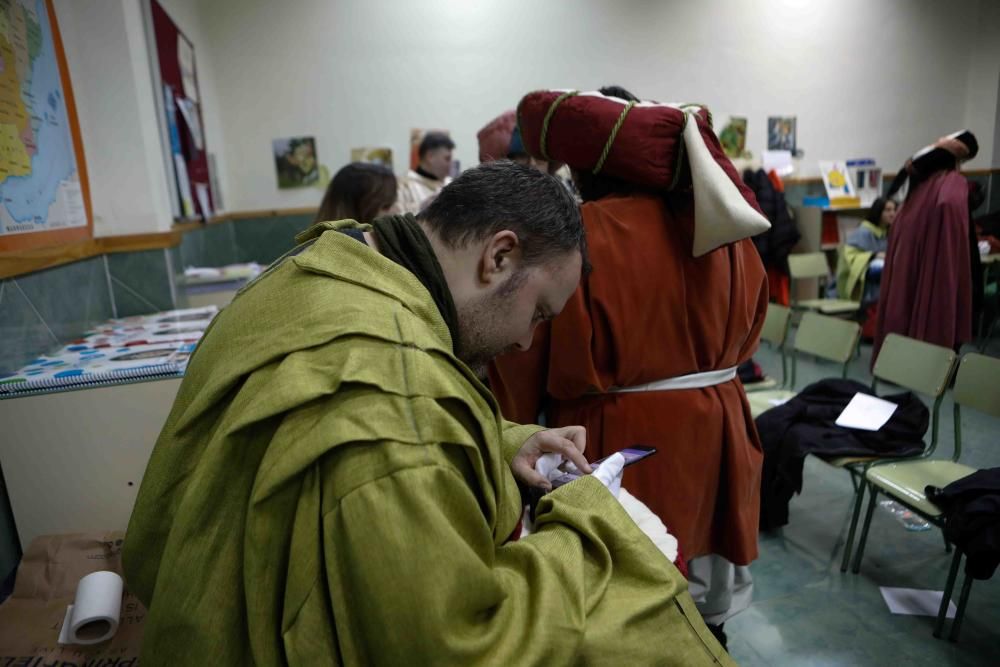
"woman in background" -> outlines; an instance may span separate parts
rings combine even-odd
[[[840,298],[862,302],[862,311],[868,311],[867,319],[874,323],[874,309],[878,300],[885,255],[888,245],[889,229],[896,217],[897,205],[893,199],[879,198],[874,201],[862,224],[850,233],[839,254],[837,272],[837,288]]]
[[[316,222],[350,219],[366,224],[378,217],[394,212],[396,201],[397,186],[396,179],[391,170],[378,164],[356,162],[347,165],[338,171],[328,186],[316,217]]]

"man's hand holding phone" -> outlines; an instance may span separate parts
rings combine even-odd
[[[510,464],[513,475],[522,484],[530,488],[540,488],[547,492],[554,488],[547,476],[548,468],[544,474],[538,471],[539,460],[547,456],[549,462],[556,456],[559,462],[566,461],[573,463],[577,469],[582,469],[586,473],[591,472],[591,468],[583,454],[586,446],[586,429],[580,425],[544,430],[536,433],[524,443]]]

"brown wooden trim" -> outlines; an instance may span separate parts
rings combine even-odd
[[[53,246],[0,253],[0,279],[10,278],[109,253],[130,252],[169,248],[180,244],[183,234],[178,231],[172,230],[167,232],[101,237],[94,239],[86,239]]]
[[[129,252],[173,247],[180,244],[183,234],[179,231],[173,230],[166,232],[130,235],[101,237],[94,240],[103,253]]]
[[[227,212],[209,219],[207,224],[216,224],[229,221],[300,215],[307,215],[312,216],[318,211],[317,207],[297,207],[299,208],[275,209],[267,209]],[[178,222],[173,226],[176,228],[182,227],[186,229],[190,225],[201,226],[201,223],[194,223]]]
[[[96,242],[92,239],[87,239],[55,246],[29,249],[0,253],[0,278],[5,279],[87,258],[99,254],[96,250]]]
[[[186,222],[182,223],[173,223],[171,230],[180,233],[184,233],[204,228],[204,224],[199,222]]]

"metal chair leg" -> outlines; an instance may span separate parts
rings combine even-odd
[[[953,622],[949,636],[949,641],[953,642],[957,642],[970,592],[973,578],[966,572],[964,576],[963,584],[957,609],[955,618]]]
[[[937,618],[933,632],[933,636],[937,638],[941,638],[944,625],[946,618],[947,611],[952,594],[962,556],[961,551],[956,549],[952,561]]]
[[[844,552],[840,570],[843,574],[847,572],[850,557],[853,546],[854,539],[863,501],[865,485],[863,482],[855,482],[855,494],[851,521],[844,548]],[[856,477],[851,474],[852,480]]]
[[[857,549],[855,555],[852,571],[856,574],[860,572],[860,566],[864,551],[877,498],[878,490],[874,485],[868,484],[870,499],[866,514],[865,520]]]

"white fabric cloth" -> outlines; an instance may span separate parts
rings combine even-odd
[[[642,531],[672,564],[676,561],[678,554],[678,541],[668,530],[659,517],[655,514],[643,503],[621,487],[621,479],[624,466],[624,457],[620,454],[615,454],[600,465],[592,474],[608,487],[612,494],[616,496],[624,509]],[[548,453],[542,455],[536,463],[535,470],[550,480],[564,473],[558,469],[563,460],[560,454]],[[528,511],[524,511],[521,537],[533,532]]]
[[[620,453],[615,453],[602,462],[592,473],[593,477],[597,479],[606,486],[613,496],[617,499],[620,495],[623,470],[625,465],[625,457]]]
[[[688,564],[689,591],[700,613],[707,624],[720,625],[728,619],[749,607],[752,600],[753,586],[752,577],[748,566],[738,566],[719,555],[712,554],[691,559]]]
[[[608,393],[626,393],[660,391],[710,387],[725,383],[735,378],[737,374],[737,367],[689,374],[660,380],[640,385],[610,389]]]
[[[453,179],[449,177],[441,181],[428,178],[411,169],[406,175],[398,179],[397,188],[397,203],[400,213],[411,213],[415,214],[421,211],[425,203],[434,196]]]
[[[770,222],[748,203],[732,180],[709,151],[699,130],[693,114],[689,110],[683,134],[685,147],[690,167],[695,205],[694,240],[692,250],[693,256],[698,257],[724,245],[762,233],[770,228]]]
[[[630,494],[626,489],[622,488],[618,497],[621,504],[643,533],[647,535],[654,544],[672,564],[676,562],[678,554],[678,541],[668,530],[659,517],[638,499]]]

